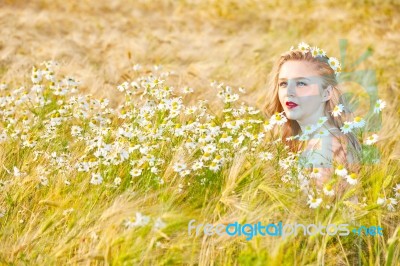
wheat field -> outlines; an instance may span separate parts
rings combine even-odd
[[[400,265],[400,164],[400,78],[398,74],[400,62],[400,4],[396,1],[319,1],[203,0],[72,1],[48,0],[26,1],[0,0],[0,265]],[[276,117],[265,117],[261,110],[268,94],[266,86],[272,66],[281,53],[303,41],[320,47],[341,61],[347,80],[341,84],[344,91],[352,93],[357,102],[356,115],[379,124],[375,131],[359,130],[357,135],[364,144],[373,133],[379,136],[377,143],[364,145],[367,159],[356,179],[343,194],[333,195],[316,189],[312,179],[295,167],[296,158],[279,139],[280,127]],[[189,234],[188,225],[192,219],[197,224],[258,223],[348,224],[351,229],[361,226],[381,226],[384,235],[294,235],[286,237],[255,236],[249,241],[243,236]],[[385,102],[385,109],[369,118],[374,104],[370,95]],[[332,178],[332,184],[345,182],[338,171]],[[304,193],[304,181],[310,189]]]

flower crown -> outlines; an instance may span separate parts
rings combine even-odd
[[[298,49],[302,51],[303,53],[304,54],[308,52],[312,53],[311,54],[314,58],[319,57],[328,57],[328,63],[330,66],[334,71],[336,76],[338,76],[341,71],[341,65],[338,59],[334,57],[329,57],[327,56],[325,51],[320,48],[316,47],[317,46],[312,47],[306,43],[302,42],[298,44]],[[290,51],[294,50],[294,46],[290,47]]]

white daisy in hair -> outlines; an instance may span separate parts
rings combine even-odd
[[[329,131],[325,129],[320,129],[320,131],[319,129],[315,135],[315,137],[319,138],[324,137],[329,135]]]
[[[319,55],[319,48],[315,46],[311,48],[310,51],[313,57],[315,57]]]
[[[340,64],[338,60],[339,59],[337,59],[334,57],[330,57],[328,61],[329,64],[332,69],[336,71],[339,67],[340,69]]]
[[[346,121],[345,121],[343,126],[340,128],[342,133],[346,134],[350,132],[351,132],[353,127],[352,122]]]
[[[308,135],[312,133],[316,130],[317,130],[318,126],[312,125],[308,125],[304,127],[304,129],[303,134]]]
[[[365,121],[362,117],[356,116],[358,117],[355,117],[353,122],[352,124],[354,128],[360,128],[365,126]]]
[[[326,56],[326,53],[323,49],[319,48],[318,49],[318,56]]]
[[[333,111],[332,112],[332,116],[336,117],[339,116],[340,116],[344,109],[344,105],[342,104],[337,105],[335,106]]]
[[[319,118],[317,123],[317,127],[321,127],[328,119],[328,118],[324,116]]]
[[[307,43],[303,42],[301,42],[300,44],[299,42],[298,49],[300,50],[304,53],[308,51],[310,48],[310,47]]]

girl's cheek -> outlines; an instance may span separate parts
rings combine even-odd
[[[320,88],[312,86],[314,87],[310,87],[298,89],[296,91],[298,96],[300,97],[315,96],[320,96],[319,89]]]

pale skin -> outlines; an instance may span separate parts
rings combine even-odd
[[[322,79],[312,63],[304,61],[287,61],[281,66],[278,83],[279,87],[278,92],[279,100],[283,108],[288,119],[297,121],[304,132],[305,126],[316,124],[319,118],[325,116],[324,111],[326,103],[331,99],[332,93],[332,87],[322,88]],[[320,138],[312,138],[308,141],[306,150],[317,150],[311,155],[315,161],[314,168],[318,169],[322,175],[317,181],[320,186],[331,177],[333,172],[332,161],[334,159],[338,161],[346,161],[346,150],[341,144],[339,140],[343,135],[328,119],[321,128],[325,129],[336,128],[330,131],[328,136]],[[286,102],[292,102],[298,105],[293,108],[289,108]]]

